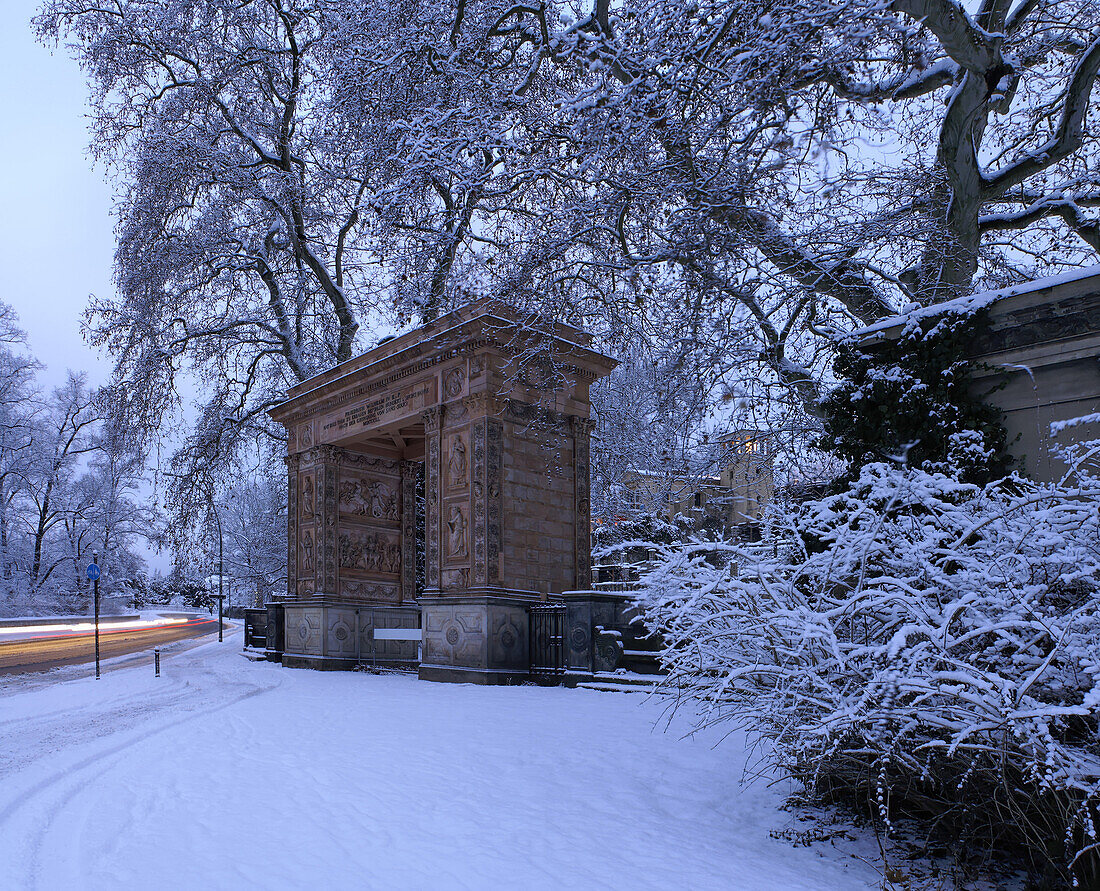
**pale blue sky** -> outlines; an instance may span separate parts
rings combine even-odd
[[[1,0],[3,14],[0,31],[0,298],[16,308],[37,357],[47,365],[44,383],[60,383],[67,367],[88,372],[93,381],[105,380],[110,364],[82,341],[79,324],[89,294],[106,295],[112,292],[113,221],[110,215],[111,193],[101,170],[94,169],[86,150],[86,88],[83,76],[63,48],[53,52],[37,44],[28,24],[40,0]]]

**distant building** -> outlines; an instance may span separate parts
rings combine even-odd
[[[741,430],[734,433],[724,442],[726,463],[717,476],[705,476],[634,470],[628,471],[622,477],[624,508],[632,510],[653,510],[664,517],[687,516],[699,523],[709,521],[720,525],[725,534],[751,535],[759,525],[765,509],[774,498],[774,446],[770,435],[764,432]]]

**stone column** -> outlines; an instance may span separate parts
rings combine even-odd
[[[416,489],[419,462],[409,461],[401,461],[400,465],[401,477],[400,505],[401,527],[401,600],[407,604],[416,600]]]
[[[299,581],[297,597],[332,595],[337,592],[337,482],[339,450],[332,446],[318,446],[301,454],[298,478],[298,555],[297,574]]]
[[[476,588],[485,587],[499,587],[501,583],[501,543],[502,525],[501,484],[503,472],[503,424],[495,418],[479,418],[470,425],[470,435],[472,456],[473,566],[472,586]]]
[[[287,547],[287,597],[292,600],[297,598],[298,578],[298,509],[299,473],[299,456],[295,454],[283,457],[288,473]]]
[[[425,590],[438,593],[441,586],[441,458],[440,438],[442,419],[442,407],[434,407],[426,410],[423,415],[426,440],[425,450]]]

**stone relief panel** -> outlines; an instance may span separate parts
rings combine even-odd
[[[447,436],[446,484],[448,489],[464,489],[468,484],[468,467],[466,437],[464,433],[452,433]]]
[[[388,459],[342,449],[338,449],[338,462],[341,467],[372,470],[382,474],[397,476],[399,469],[398,462]]]
[[[401,547],[399,534],[385,530],[366,528],[342,528],[338,538],[338,560],[340,569],[397,575],[401,565]]]
[[[469,589],[470,583],[470,571],[467,567],[458,569],[444,569],[442,574],[443,578],[443,588],[449,591]]]
[[[453,427],[465,421],[469,415],[469,409],[466,399],[447,404],[446,419],[446,427]]]
[[[398,603],[401,599],[399,588],[395,585],[390,585],[379,582],[359,580],[345,580],[341,582],[341,595],[351,599],[375,602]]]
[[[337,497],[340,514],[398,522],[400,517],[399,512],[397,487],[392,481],[345,473],[341,474]]]

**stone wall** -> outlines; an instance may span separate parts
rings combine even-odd
[[[1062,276],[1040,280],[919,310],[920,316],[933,316],[947,308],[989,308],[990,329],[976,339],[966,356],[974,363],[974,394],[1003,410],[1010,450],[1026,474],[1039,481],[1058,480],[1068,468],[1058,455],[1059,448],[1075,442],[1100,439],[1100,422],[1063,426],[1066,421],[1100,414],[1100,265]],[[867,343],[896,337],[909,317],[896,317],[867,328],[861,333]],[[1052,434],[1052,424],[1061,429]]]
[[[990,304],[990,331],[976,343],[971,357],[976,361],[976,387],[978,394],[1002,409],[1011,451],[1021,461],[1024,472],[1036,479],[1050,481],[1061,477],[1068,468],[1058,455],[1059,448],[1075,442],[1100,438],[1100,423],[1075,425],[1052,435],[1051,425],[1100,413],[1100,266],[1089,274],[1037,281],[1028,286],[1009,290]]]
[[[510,422],[506,425],[509,435],[505,436],[503,501],[504,505],[503,553],[510,589],[546,594],[552,592],[557,593],[574,588],[574,498],[573,443],[570,434],[524,427],[521,423]]]

